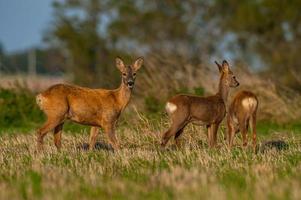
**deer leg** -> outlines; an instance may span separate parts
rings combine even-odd
[[[57,119],[52,118],[48,118],[46,122],[37,132],[37,144],[38,150],[42,150],[43,148],[43,139],[48,132],[52,130],[61,123],[61,121]]]
[[[61,137],[62,133],[63,123],[59,125],[54,128],[54,143],[58,151],[59,149],[60,151],[61,145]]]
[[[176,146],[179,146],[179,136],[182,134],[185,127],[182,128],[176,132],[175,137],[174,136]]]
[[[120,149],[120,146],[115,135],[115,129],[114,125],[108,125],[104,127],[104,129],[106,133],[108,136],[109,142],[112,146],[114,150],[116,150]]]
[[[173,124],[164,134],[162,138],[161,145],[161,147],[165,147],[168,141],[172,135],[174,135],[177,130],[176,131]]]
[[[247,126],[248,120],[246,119],[242,119],[244,120],[241,120],[239,124],[240,130],[242,134],[243,140],[243,146],[246,147],[248,142],[247,139]]]
[[[212,131],[211,125],[207,125],[207,134],[208,146],[211,147],[212,145],[212,133],[211,129]]]
[[[227,135],[228,139],[228,144],[229,148],[232,148],[233,144],[234,137],[235,133],[235,128],[233,122],[230,118],[228,118],[227,123],[228,128],[227,133],[228,131],[228,137]]]
[[[89,144],[89,150],[93,150],[95,146],[96,140],[99,132],[98,127],[91,127],[90,131]]]
[[[179,136],[181,133],[180,129],[182,129],[186,126],[187,122],[186,123],[187,115],[183,115],[179,109],[178,112],[173,114],[171,117],[172,117],[172,122],[171,126],[163,135],[161,142],[161,147],[163,147],[164,148],[168,142],[170,138],[178,132],[179,132]]]
[[[169,129],[164,133],[161,144],[161,147],[165,147],[171,137],[176,134],[179,130],[183,128],[183,125],[180,123],[173,123]]]
[[[250,126],[252,134],[253,144],[253,149],[255,152],[256,148],[256,141],[257,137],[256,128],[256,113],[253,113],[250,119]]]
[[[217,124],[212,124],[211,127],[212,141],[212,146],[210,147],[215,147],[217,143],[217,133],[219,125],[219,123]]]

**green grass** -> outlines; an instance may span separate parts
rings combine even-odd
[[[166,151],[159,149],[160,135],[168,126],[166,120],[150,120],[144,116],[140,116],[131,121],[126,121],[127,117],[122,119],[117,130],[118,137],[122,145],[122,149],[116,152],[102,150],[88,151],[78,150],[77,146],[88,140],[88,133],[89,129],[82,126],[68,124],[64,130],[62,151],[57,152],[53,144],[52,135],[48,133],[45,143],[45,150],[41,153],[36,153],[35,134],[31,129],[9,130],[12,132],[2,132],[0,139],[1,144],[0,151],[0,199],[140,199],[300,199],[301,193],[301,141],[300,126],[295,124],[282,126],[265,123],[259,123],[258,128],[259,141],[275,139],[281,139],[289,144],[289,148],[282,151],[271,150],[264,153],[253,154],[251,148],[243,149],[238,146],[242,143],[239,136],[235,138],[236,147],[230,151],[224,145],[221,134],[219,140],[220,147],[212,150],[207,148],[206,134],[203,129],[197,126],[188,126],[181,137],[181,148],[174,148],[172,139]],[[102,132],[98,138],[102,141],[108,141]]]
[[[270,132],[281,131],[290,131],[298,133],[301,133],[301,123],[299,122],[293,122],[286,124],[279,124],[271,122],[259,122],[257,125],[257,130],[263,135],[269,134]]]

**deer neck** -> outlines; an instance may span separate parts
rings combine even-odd
[[[117,90],[117,99],[121,109],[122,110],[126,107],[130,100],[131,96],[132,90],[130,89],[122,82],[120,86]]]
[[[227,103],[227,101],[229,93],[229,88],[230,90],[229,86],[227,86],[225,82],[221,76],[221,78],[219,84],[219,89],[217,95],[222,99],[225,104]]]

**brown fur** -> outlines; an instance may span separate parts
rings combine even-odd
[[[219,68],[220,73],[220,77],[219,90],[216,95],[211,96],[207,97],[203,97],[188,95],[178,95],[171,98],[168,102],[166,106],[166,110],[170,117],[172,122],[171,127],[165,132],[163,136],[161,144],[164,148],[170,138],[170,137],[174,136],[177,145],[179,136],[182,134],[183,130],[187,124],[191,122],[200,124],[205,125],[208,129],[208,143],[211,148],[216,145],[217,136],[217,132],[219,125],[223,119],[226,113],[226,109],[225,105],[230,87],[237,87],[239,84],[229,67],[228,63],[224,60],[222,66],[216,62]]]
[[[239,91],[235,96],[230,104],[227,116],[228,136],[228,142],[230,149],[232,146],[235,133],[239,132],[239,130],[242,134],[243,138],[243,146],[247,146],[247,134],[249,125],[250,125],[253,136],[253,147],[255,150],[256,146],[256,117],[258,105],[258,100],[256,96],[256,95],[251,92],[247,91]]]
[[[102,127],[107,134],[110,142],[114,149],[120,148],[115,135],[115,126],[118,119],[123,110],[124,110],[129,102],[134,84],[136,72],[142,65],[144,59],[138,58],[131,66],[125,66],[123,62],[120,58],[116,58],[116,64],[118,68],[122,73],[122,82],[119,88],[114,90],[98,89],[92,89],[73,85],[61,84],[55,85],[43,92],[37,95],[36,99],[37,103],[41,109],[47,116],[47,121],[38,131],[38,148],[41,149],[43,144],[43,139],[47,132],[54,130],[54,143],[59,150],[61,146],[61,134],[64,122],[68,120],[81,124],[92,126],[90,134],[89,148],[93,150],[98,133],[98,128]]]

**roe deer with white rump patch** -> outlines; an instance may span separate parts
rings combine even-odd
[[[73,85],[61,84],[54,85],[45,91],[37,95],[36,99],[37,103],[41,109],[47,116],[47,121],[37,132],[38,139],[37,137],[38,148],[42,150],[43,139],[47,132],[54,130],[54,143],[58,150],[61,146],[61,136],[63,125],[67,119],[80,124],[92,126],[90,133],[89,149],[94,149],[95,144],[98,133],[98,128],[103,128],[108,137],[110,143],[114,149],[118,149],[119,145],[115,136],[115,125],[120,115],[129,102],[134,85],[136,76],[136,73],[143,63],[143,58],[139,58],[131,65],[125,65],[121,58],[116,57],[116,65],[122,74],[122,79],[120,87],[114,90],[98,89],[92,89]]]
[[[230,87],[237,87],[239,84],[230,68],[228,63],[225,59],[221,65],[215,62],[219,68],[220,76],[219,87],[218,91],[215,95],[207,97],[203,97],[188,95],[177,95],[173,97],[167,102],[166,106],[166,110],[168,114],[171,119],[171,127],[164,133],[161,144],[162,147],[165,147],[169,139],[174,136],[177,145],[178,143],[178,139],[186,125],[191,122],[194,123],[200,123],[206,126],[208,130],[208,145],[213,148],[216,144],[217,136],[217,132],[219,125],[224,118],[226,113],[226,103]]]
[[[243,141],[243,146],[247,146],[247,137],[248,127],[250,126],[252,134],[253,134],[253,148],[255,151],[256,145],[256,117],[258,105],[258,100],[256,96],[256,95],[249,91],[241,91],[236,94],[231,103],[229,107],[227,116],[228,136],[228,143],[230,148],[232,147],[233,143],[234,135],[240,131],[242,133]]]

